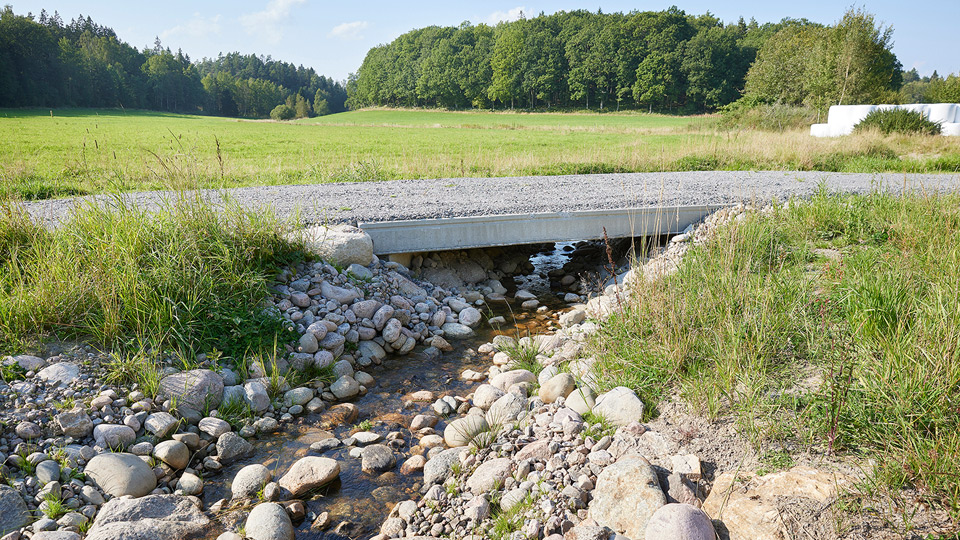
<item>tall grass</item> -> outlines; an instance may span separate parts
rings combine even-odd
[[[833,195],[822,191],[811,202],[778,207],[768,215],[756,213],[722,227],[712,240],[690,251],[676,274],[656,283],[639,285],[629,309],[608,319],[594,344],[598,357],[598,375],[606,386],[629,385],[651,406],[673,391],[710,416],[734,415],[741,430],[759,447],[779,448],[786,441],[817,451],[874,456],[873,480],[887,489],[916,488],[930,505],[941,506],[960,519],[960,201],[958,194],[896,197],[881,193],[859,196]]]
[[[285,330],[279,315],[265,312],[260,305],[275,267],[297,255],[297,248],[281,239],[285,224],[267,212],[248,212],[230,203],[218,208],[183,193],[152,214],[134,207],[117,196],[109,204],[80,206],[54,231],[32,224],[23,206],[12,201],[0,202],[0,350],[12,350],[52,332],[61,337],[88,338],[108,346],[148,347],[159,350],[172,349],[183,354],[218,349],[232,355],[271,346]]]

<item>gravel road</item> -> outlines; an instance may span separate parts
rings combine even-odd
[[[248,208],[257,209],[269,206],[282,216],[289,216],[298,209],[304,223],[380,221],[506,214],[519,214],[651,206],[719,204],[810,196],[822,182],[831,191],[864,193],[879,188],[895,192],[910,190],[943,191],[960,189],[960,174],[929,175],[893,173],[861,174],[810,172],[755,172],[719,171],[715,172],[688,172],[411,180],[379,182],[253,187],[203,192],[203,196],[214,202],[221,202],[225,195]],[[37,201],[27,205],[33,217],[54,225],[65,217],[78,200],[95,200],[110,205],[112,197],[97,197]],[[128,201],[147,208],[157,208],[177,195],[172,192],[139,192],[125,195]]]

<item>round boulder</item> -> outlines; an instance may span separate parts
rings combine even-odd
[[[645,533],[645,540],[713,540],[717,537],[711,521],[703,511],[689,504],[676,503],[663,505],[654,513],[648,522]]]
[[[157,485],[154,470],[136,455],[125,453],[105,453],[93,457],[86,465],[84,472],[100,489],[115,497],[127,495],[135,497],[141,497],[150,493]]]

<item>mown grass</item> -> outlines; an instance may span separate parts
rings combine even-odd
[[[32,223],[21,203],[0,200],[0,354],[20,352],[23,347],[52,335],[89,340],[115,350],[169,352],[181,358],[193,358],[196,353],[218,350],[234,357],[267,350],[286,342],[288,331],[278,314],[262,310],[261,303],[277,267],[299,256],[298,248],[282,239],[287,226],[268,211],[247,212],[232,204],[216,208],[186,194],[172,197],[160,211],[151,214],[127,204],[118,196],[109,204],[80,206],[54,231]],[[118,377],[131,377],[138,369],[138,356],[116,358]]]
[[[413,110],[362,110],[293,122],[246,121],[224,118],[110,110],[7,110],[0,113],[0,194],[30,200],[81,194],[161,189],[181,189],[443,177],[480,177],[689,170],[783,170],[953,172],[960,170],[960,150],[950,138],[866,134],[836,139],[812,139],[806,125],[774,132],[720,125],[716,116],[681,117],[635,113],[543,113]]]
[[[896,196],[880,193],[858,196],[821,193],[806,203],[778,206],[769,214],[755,213],[721,228],[714,239],[689,251],[678,272],[654,284],[639,285],[629,309],[606,320],[595,343],[600,380],[607,386],[625,385],[635,388],[651,408],[674,391],[708,416],[734,415],[742,432],[763,452],[793,448],[874,458],[876,465],[867,468],[872,484],[894,492],[905,487],[917,489],[927,504],[947,509],[955,519],[960,518],[960,267],[960,198],[957,194]]]

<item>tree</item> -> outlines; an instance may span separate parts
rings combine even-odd
[[[496,40],[493,48],[491,60],[492,78],[488,93],[489,99],[503,103],[509,100],[512,109],[516,99],[520,94],[522,89],[521,57],[523,46],[523,32],[520,20],[512,24],[500,24],[497,28]]]
[[[296,113],[294,109],[289,106],[285,104],[281,104],[276,106],[270,113],[271,120],[279,121],[283,121],[290,120],[294,118]]]
[[[295,110],[296,118],[305,118],[310,116],[311,112],[311,107],[309,102],[303,96],[298,93],[296,96],[294,110]]]

